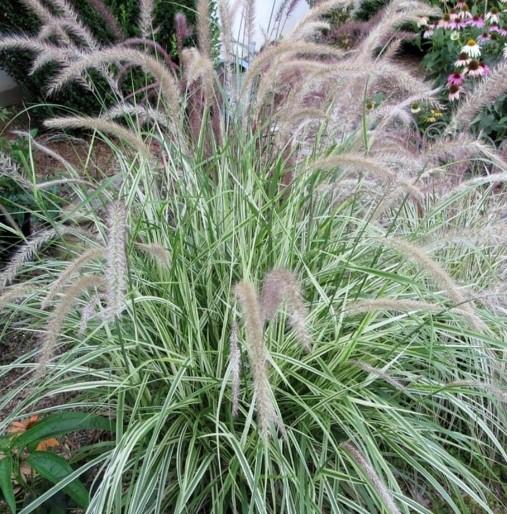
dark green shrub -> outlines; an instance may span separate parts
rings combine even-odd
[[[92,114],[99,110],[100,104],[92,94],[77,86],[66,89],[48,99],[45,95],[46,85],[52,74],[49,66],[31,76],[27,74],[33,60],[33,53],[16,50],[0,52],[0,66],[10,73],[18,82],[23,90],[24,96],[29,102],[58,104],[77,111]],[[184,12],[190,24],[195,20],[194,0],[156,0],[155,25],[158,29],[156,39],[164,48],[173,53],[175,49],[174,24],[174,17],[177,12]],[[4,0],[0,17],[0,33],[21,33],[36,34],[39,27],[38,18],[26,8],[20,0]],[[111,9],[127,37],[137,36],[137,22],[139,15],[139,0],[103,0]],[[69,2],[79,14],[82,20],[92,31],[98,40],[106,44],[114,40],[102,16],[85,0],[69,0]],[[53,109],[46,105],[33,110],[35,116],[46,117]],[[100,81],[95,83],[101,99],[107,99],[106,92],[108,87],[101,87]]]

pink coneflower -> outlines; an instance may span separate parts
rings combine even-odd
[[[500,34],[501,33],[501,29],[500,29],[499,25],[495,24],[491,24],[488,29],[491,34],[496,33],[496,34]]]
[[[449,86],[453,85],[460,86],[464,83],[464,79],[463,75],[459,72],[454,72],[448,76],[447,83]]]
[[[469,21],[468,19],[467,25],[472,26],[477,28],[481,28],[485,26],[484,25],[485,23],[483,18],[479,15],[474,15]]]
[[[503,37],[507,37],[507,25],[504,25],[499,31],[499,32]]]
[[[467,66],[470,62],[471,60],[467,53],[463,52],[462,51],[459,55],[458,59],[455,62],[455,66],[458,67],[463,67]]]
[[[482,33],[477,39],[479,44],[486,44],[491,42],[491,35],[487,33]]]
[[[458,13],[455,12],[457,11],[452,10],[449,14],[449,19],[452,21],[454,21],[458,19]]]
[[[485,72],[483,67],[479,61],[474,59],[469,64],[466,70],[465,69],[465,74],[466,74],[472,77],[477,77],[484,76]]]
[[[461,52],[472,58],[476,58],[480,56],[481,55],[481,51],[479,46],[475,39],[471,38],[470,38],[465,45],[461,50]]]
[[[448,97],[449,101],[455,101],[459,100],[461,92],[461,88],[459,86],[455,85],[451,85],[449,88],[449,92]]]
[[[489,76],[489,75],[491,71],[488,65],[482,62],[480,62],[480,67],[482,68],[483,72],[482,76],[485,77]]]
[[[451,28],[452,21],[451,16],[447,13],[445,13],[439,21],[437,26],[441,28],[447,29]]]
[[[491,10],[485,15],[485,21],[491,24],[497,24],[500,22],[499,13],[498,9],[494,8],[489,9]]]

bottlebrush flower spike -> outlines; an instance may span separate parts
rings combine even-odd
[[[274,318],[282,302],[286,303],[288,310],[289,322],[296,334],[298,340],[306,351],[311,351],[311,338],[306,325],[306,320],[308,312],[301,297],[299,282],[294,274],[284,269],[275,269],[266,276],[262,289],[260,302],[263,321],[268,321]]]
[[[247,343],[248,353],[253,378],[259,427],[262,437],[267,438],[269,434],[270,427],[277,422],[277,418],[272,400],[272,394],[267,371],[267,351],[264,340],[263,326],[257,293],[253,285],[250,282],[242,281],[235,286],[235,293],[243,313]]]
[[[127,212],[125,204],[121,201],[115,201],[109,209],[108,218],[109,232],[106,253],[106,262],[107,300],[106,319],[110,321],[120,316],[125,306],[127,267],[125,247],[126,239],[126,224]]]

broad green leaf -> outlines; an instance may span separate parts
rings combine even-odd
[[[4,457],[4,458],[0,460],[0,489],[2,492],[4,498],[12,513],[16,514],[16,503],[14,495],[13,486],[11,477],[12,471],[12,457]]]
[[[0,451],[5,451],[10,449],[11,443],[11,437],[0,437]]]
[[[27,463],[32,467],[44,478],[56,484],[74,471],[65,459],[55,454],[47,452],[33,452],[27,459]],[[80,480],[76,479],[62,489],[78,506],[84,508],[88,507],[89,502],[89,493]]]
[[[14,440],[13,446],[19,448],[25,447],[48,438],[66,434],[73,431],[89,429],[97,429],[113,431],[113,423],[107,418],[86,413],[78,412],[65,412],[58,414],[52,415],[44,419],[22,434]]]

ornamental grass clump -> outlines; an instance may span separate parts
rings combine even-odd
[[[38,184],[36,169],[24,170],[31,179],[21,186],[36,199],[32,215],[44,232],[25,243],[1,273],[7,287],[0,292],[2,336],[35,335],[38,346],[0,368],[0,380],[13,372],[20,378],[0,399],[0,409],[9,412],[0,423],[2,432],[14,421],[45,411],[73,410],[110,416],[116,429],[114,436],[75,450],[72,468],[89,490],[88,514],[139,513],[353,513],[410,512],[442,514],[432,506],[443,502],[453,513],[494,512],[489,492],[500,481],[494,467],[505,463],[505,357],[507,329],[504,311],[505,238],[486,237],[468,245],[448,234],[479,233],[487,226],[500,226],[505,212],[504,193],[496,185],[505,181],[507,166],[495,150],[465,134],[436,142],[407,140],[413,123],[408,98],[433,99],[431,88],[384,54],[388,35],[429,7],[413,1],[394,1],[379,18],[380,25],[350,54],[319,43],[320,18],[339,1],[323,3],[283,39],[248,57],[249,70],[239,75],[230,34],[220,36],[230,47],[219,75],[203,48],[185,52],[178,71],[158,60],[165,73],[140,65],[140,50],[120,54],[121,48],[85,52],[63,66],[58,76],[86,79],[88,63],[109,74],[126,65],[143,68],[152,95],[138,92],[94,126],[88,117],[82,127],[109,146],[116,164],[98,178],[71,168],[59,209],[54,208],[54,194]],[[69,488],[69,474],[36,499],[17,495],[17,505],[30,512]],[[462,145],[466,150],[467,180],[449,185],[448,171]],[[365,105],[376,92],[385,92],[383,104],[368,110]],[[220,12],[231,12],[227,2],[219,2]],[[492,175],[471,176],[494,167]],[[446,244],[430,245],[436,239],[446,239]],[[66,127],[79,125],[75,115]]]

